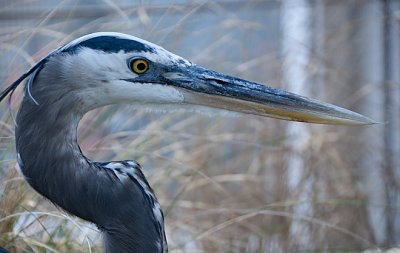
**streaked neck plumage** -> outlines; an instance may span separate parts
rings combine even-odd
[[[108,163],[98,163],[92,162],[83,155],[77,142],[77,129],[79,121],[88,109],[84,107],[84,102],[77,96],[73,90],[68,90],[72,85],[66,84],[67,78],[60,83],[58,66],[52,63],[51,67],[45,66],[34,78],[31,90],[32,97],[27,95],[23,98],[16,120],[16,145],[18,152],[18,162],[22,172],[32,187],[57,205],[69,212],[81,218],[94,223],[104,232],[106,252],[167,252],[162,213],[159,205],[138,164],[132,161],[128,161]]]

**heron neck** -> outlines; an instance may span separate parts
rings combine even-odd
[[[43,103],[38,105],[34,104],[29,98],[25,97],[22,102],[16,120],[16,147],[18,155],[18,162],[22,172],[31,186],[41,194],[56,204],[70,212],[83,218],[88,215],[79,212],[78,208],[71,204],[70,198],[66,198],[64,195],[74,193],[74,185],[85,182],[75,181],[80,179],[79,174],[90,170],[90,163],[82,153],[77,142],[77,128],[82,115],[79,111],[73,109],[67,112],[67,108],[62,107],[57,103],[47,104]]]

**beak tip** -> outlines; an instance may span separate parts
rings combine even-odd
[[[383,123],[374,120],[367,117],[365,117],[365,120],[360,124],[365,125],[370,125],[381,124]]]
[[[355,126],[379,124],[380,123],[368,117],[361,114],[335,105],[327,104],[322,102],[321,104],[323,104],[328,110],[326,111],[328,118],[332,119],[331,123],[339,125],[355,125]]]
[[[348,120],[351,125],[368,125],[381,124],[381,123],[363,115],[362,114],[354,113],[353,117],[349,119]]]

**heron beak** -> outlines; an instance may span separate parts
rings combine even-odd
[[[168,84],[179,88],[183,95],[186,103],[217,108],[249,114],[259,115],[293,121],[307,122],[324,124],[347,125],[365,125],[377,123],[376,122],[362,115],[346,109],[330,104],[288,92],[223,74],[202,68],[198,66],[194,65],[182,71],[171,71],[164,77],[168,80]]]

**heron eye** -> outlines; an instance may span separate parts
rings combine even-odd
[[[142,74],[146,72],[149,68],[149,62],[143,59],[136,59],[131,61],[130,66],[131,70],[137,74]]]

